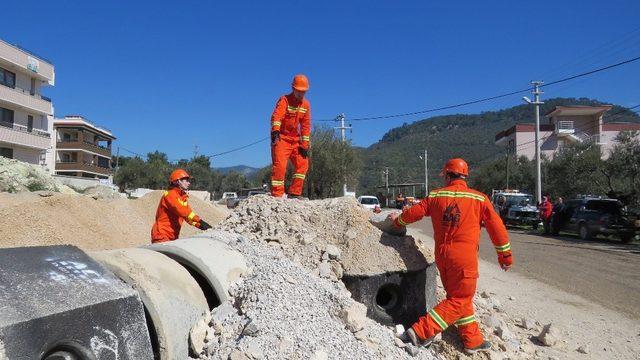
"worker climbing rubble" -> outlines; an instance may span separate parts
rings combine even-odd
[[[168,189],[164,193],[157,208],[156,219],[151,231],[152,243],[171,241],[178,238],[182,224],[185,220],[191,225],[203,230],[211,229],[210,225],[193,212],[188,203],[188,196],[187,191],[190,185],[191,178],[185,170],[181,169],[175,169],[170,176],[170,184]]]
[[[309,164],[308,160],[310,145],[311,117],[310,104],[308,100],[304,98],[306,91],[310,88],[307,76],[299,74],[294,76],[292,84],[292,92],[279,98],[271,118],[271,135],[272,171],[271,192],[274,197],[283,197],[285,190],[285,177],[288,160],[292,160],[295,170],[291,184],[288,190],[288,197],[297,199],[301,196],[304,182]]]
[[[434,230],[436,263],[447,297],[409,328],[400,338],[417,346],[429,346],[436,334],[443,331],[450,325],[455,324],[462,339],[465,351],[470,354],[480,351],[488,351],[492,346],[483,338],[474,315],[473,299],[476,289],[478,274],[478,251],[481,222],[485,225],[497,252],[499,265],[506,271],[511,267],[513,261],[507,231],[501,219],[495,212],[491,203],[486,195],[468,187],[465,180],[468,176],[468,164],[462,159],[457,158],[447,161],[440,175],[445,178],[446,187],[429,192],[427,198],[416,205],[403,210],[401,214],[393,213],[389,215],[397,228],[403,229],[406,225],[417,221],[426,216],[431,216]]]

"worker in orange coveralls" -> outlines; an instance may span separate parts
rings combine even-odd
[[[211,226],[194,213],[188,203],[188,196],[187,191],[190,185],[190,176],[184,169],[177,169],[170,174],[170,185],[168,190],[164,192],[157,209],[156,216],[156,220],[151,231],[152,243],[171,241],[178,238],[182,224],[185,220],[190,224],[202,230],[206,230],[211,228]]]
[[[410,341],[417,346],[429,346],[435,335],[445,330],[449,325],[455,324],[462,339],[466,353],[470,354],[480,351],[488,351],[492,346],[483,338],[474,315],[473,301],[478,275],[478,252],[481,223],[485,225],[497,252],[498,262],[503,270],[508,270],[513,262],[507,231],[503,223],[486,195],[467,186],[465,180],[468,175],[468,164],[462,159],[457,158],[447,161],[440,175],[444,176],[446,187],[430,192],[427,198],[418,204],[404,210],[399,216],[395,213],[390,214],[396,227],[401,228],[426,216],[431,216],[434,230],[436,264],[447,295],[445,299],[438,304],[415,323],[400,337],[405,341]]]
[[[310,104],[308,100],[304,98],[306,92],[309,88],[309,82],[305,75],[294,75],[292,86],[291,94],[281,96],[278,101],[271,117],[271,137],[272,169],[271,193],[275,197],[282,197],[284,193],[286,169],[288,160],[292,160],[295,170],[288,192],[288,198],[299,198],[302,193],[303,185],[309,165],[308,157],[310,147],[311,115]]]

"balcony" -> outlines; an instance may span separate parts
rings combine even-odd
[[[4,85],[0,85],[0,101],[7,102],[15,106],[25,108],[44,115],[51,115],[53,111],[51,101],[48,97],[43,97],[37,94],[31,95],[28,90],[17,88],[12,88]]]
[[[572,121],[559,121],[558,120],[556,128],[555,126],[555,132],[557,136],[565,136],[572,135],[575,133],[574,122]]]
[[[0,121],[0,141],[12,144],[43,150],[49,149],[51,146],[51,134],[41,129],[34,128],[30,129],[23,125],[12,123],[8,123]]]
[[[54,67],[51,62],[40,56],[36,55],[32,52],[18,46],[10,44],[0,40],[0,59],[16,66],[23,70],[25,72],[31,73],[42,80],[47,81],[50,85],[54,85],[55,79]]]
[[[106,176],[112,175],[112,169],[99,166],[86,161],[81,162],[75,161],[57,161],[55,166],[55,170],[58,171],[86,172],[95,173]]]
[[[97,145],[86,141],[70,140],[61,140],[63,141],[58,141],[56,146],[57,150],[82,150],[97,154],[104,157],[111,158],[111,149]]]

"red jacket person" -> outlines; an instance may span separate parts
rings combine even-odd
[[[274,197],[280,197],[284,195],[286,170],[288,161],[291,160],[295,169],[292,181],[288,190],[289,197],[301,197],[303,185],[309,165],[308,154],[310,147],[311,117],[310,103],[304,96],[309,87],[309,82],[305,75],[295,75],[292,84],[292,93],[280,97],[272,114],[271,119],[272,185],[271,191]]]
[[[426,216],[431,216],[434,230],[436,264],[447,295],[445,299],[430,310],[407,330],[403,337],[417,345],[428,345],[433,337],[451,325],[456,325],[467,353],[490,350],[490,344],[484,340],[474,314],[473,300],[478,276],[478,251],[481,223],[485,225],[495,247],[500,265],[506,271],[513,263],[508,235],[505,226],[486,195],[467,186],[465,180],[468,175],[468,164],[463,160],[458,158],[449,160],[440,174],[445,177],[446,187],[429,192],[428,197],[418,204],[403,211],[400,215],[392,214],[395,226],[402,227],[419,220]]]
[[[151,232],[152,243],[171,241],[178,238],[182,224],[185,221],[191,225],[203,230],[211,228],[211,226],[194,213],[188,203],[188,196],[187,191],[190,185],[190,176],[184,169],[176,169],[170,176],[170,184],[169,189],[164,192],[157,209],[155,222],[153,225]]]

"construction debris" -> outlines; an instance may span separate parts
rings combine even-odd
[[[215,237],[225,237],[230,246],[243,254],[251,273],[230,288],[231,299],[212,311],[211,331],[217,334],[212,342],[206,344],[198,355],[200,359],[316,358],[323,359],[407,359],[412,357],[404,349],[396,345],[395,337],[392,330],[366,318],[364,306],[354,301],[342,283],[320,278],[310,271],[288,259],[279,248],[275,248],[260,240],[252,240],[242,236],[215,231]],[[417,359],[435,359],[434,355],[427,349],[415,349]]]
[[[3,157],[0,156],[0,192],[6,192],[13,193],[39,191],[43,190],[56,192],[75,193],[72,189],[62,184],[51,176],[44,168],[16,160]]]
[[[411,271],[424,269],[428,262],[433,262],[433,255],[420,241],[408,236],[399,237],[387,235],[368,222],[372,213],[360,207],[354,198],[347,197],[312,201],[306,201],[276,198],[265,195],[256,195],[242,201],[234,212],[216,227],[221,230],[235,232],[254,240],[278,244],[288,258],[296,262],[326,278],[340,279],[342,274],[369,276],[394,271]]]

